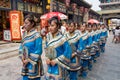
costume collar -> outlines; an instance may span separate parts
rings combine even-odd
[[[26,33],[29,34],[35,31],[37,29],[33,28],[31,30]]]

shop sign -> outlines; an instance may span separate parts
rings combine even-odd
[[[10,25],[11,35],[11,39],[14,40],[21,40],[20,26],[20,11],[10,11],[10,15],[9,13],[10,17]]]
[[[66,8],[64,4],[60,3],[59,4],[59,10],[60,12],[64,12],[65,13],[66,12]]]
[[[84,12],[87,13],[88,12],[88,8],[84,8]]]
[[[32,5],[30,4],[28,4],[28,11],[31,12],[32,12]]]
[[[32,5],[32,12],[36,12],[37,10],[36,11],[36,6],[34,5]]]
[[[78,15],[78,9],[76,9],[75,12],[76,15]]]
[[[71,5],[74,12],[77,7],[77,4],[75,3],[72,3]]]
[[[80,13],[84,13],[84,6],[80,6],[80,7],[79,10],[80,8]]]
[[[3,30],[3,40],[7,41],[11,41],[11,35],[10,30]]]
[[[37,7],[37,13],[41,13],[42,14],[43,13],[42,9],[43,11],[42,7]]]
[[[24,2],[35,3],[39,3],[41,1],[39,0],[23,0]]]
[[[24,8],[23,3],[18,2],[18,10],[22,10],[23,12]]]
[[[0,8],[6,8],[10,9],[11,7],[11,0],[0,0]]]

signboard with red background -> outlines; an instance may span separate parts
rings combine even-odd
[[[10,24],[11,36],[11,40],[21,40],[20,26],[20,11],[10,11],[10,15],[9,13],[10,17]]]

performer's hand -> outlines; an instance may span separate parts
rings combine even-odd
[[[47,59],[46,62],[46,64],[50,64],[51,63],[50,59]]]
[[[26,59],[24,61],[23,59],[23,64],[26,65],[27,65],[29,61]]]
[[[23,65],[25,68],[28,63],[28,60],[26,59],[27,60],[22,60],[23,64]]]
[[[76,56],[76,52],[75,52],[73,53],[72,54],[72,58]]]
[[[72,58],[75,57],[75,54],[72,54]]]
[[[53,66],[57,63],[53,60],[51,62],[52,67]]]

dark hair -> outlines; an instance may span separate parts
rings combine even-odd
[[[29,20],[29,22],[34,24],[33,27],[37,26],[36,25],[35,18],[33,17],[36,17],[32,14],[29,14],[25,16],[24,21],[27,19]]]
[[[56,16],[52,17],[51,20],[50,18],[48,22],[50,25],[53,20],[60,29],[61,23],[58,17]]]
[[[84,22],[80,25],[83,27],[87,27],[87,23],[85,22]]]
[[[92,27],[92,25],[93,24],[89,23],[88,22],[87,27]]]
[[[95,23],[91,25],[93,26],[91,27],[96,26],[97,28],[97,24]]]
[[[76,26],[74,22],[72,21],[74,20],[69,20],[68,23],[69,25],[73,24],[75,28],[75,26]]]
[[[78,22],[77,27],[80,27],[80,24]]]

